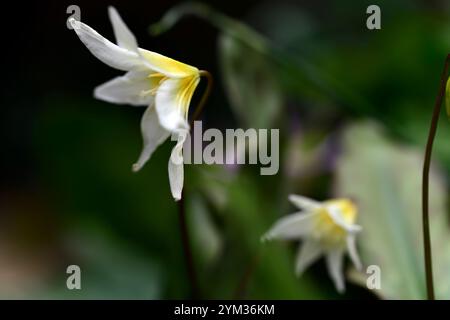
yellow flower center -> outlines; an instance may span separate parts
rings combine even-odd
[[[323,206],[317,209],[313,229],[313,237],[317,240],[322,243],[323,246],[331,248],[342,246],[344,246],[346,241],[347,231],[340,225],[336,221],[331,214],[331,210],[342,219],[346,224],[354,224],[356,219],[357,211],[356,207],[353,202],[347,199],[335,199],[324,202]]]
[[[200,78],[199,73],[193,75],[178,79],[178,86],[174,89],[176,92],[176,105],[181,109],[187,119],[188,114],[189,106],[191,99],[197,86],[199,82]],[[140,95],[143,96],[152,95],[156,95],[157,92],[162,83],[170,78],[160,73],[152,73],[148,75],[150,89],[141,91]]]

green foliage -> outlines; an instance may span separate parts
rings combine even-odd
[[[424,299],[425,295],[423,263],[421,211],[421,187],[422,151],[414,147],[401,145],[391,141],[381,127],[370,122],[366,122],[349,126],[343,134],[342,153],[338,160],[336,174],[336,190],[339,196],[349,196],[355,199],[359,208],[358,224],[362,226],[363,230],[358,237],[358,241],[362,260],[366,266],[377,265],[381,270],[381,290],[376,292],[382,297],[389,299]],[[430,177],[430,210],[431,214],[430,218],[437,297],[444,299],[450,296],[448,285],[450,281],[447,270],[450,266],[450,237],[446,212],[446,187],[442,180],[442,172],[435,168]],[[365,276],[352,275],[364,286],[366,285]]]
[[[449,78],[446,83],[445,100],[445,104],[446,108],[447,116],[450,117],[450,78]]]
[[[219,48],[221,67],[221,73],[227,94],[230,100],[230,105],[240,121],[245,127],[262,128],[272,127],[281,112],[282,98],[278,82],[275,76],[274,66],[260,53],[247,46],[240,41],[228,35],[222,35],[219,39]]]

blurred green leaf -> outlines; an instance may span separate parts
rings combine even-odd
[[[357,111],[369,109],[369,101],[352,87],[343,85],[342,79],[336,77],[314,64],[313,59],[307,59],[301,54],[292,54],[287,50],[272,43],[263,35],[257,32],[245,23],[226,15],[203,3],[191,2],[186,2],[175,6],[166,12],[160,21],[150,26],[149,31],[152,35],[158,35],[174,27],[177,22],[183,18],[191,15],[206,20],[221,31],[221,35],[227,39],[233,39],[233,43],[239,43],[239,47],[247,47],[246,54],[239,57],[239,65],[244,65],[243,71],[247,64],[253,65],[252,57],[258,55],[266,57],[266,64],[272,63],[277,69],[270,75],[274,82],[278,81],[282,87],[301,99],[328,104],[332,101],[338,102],[342,105]],[[222,50],[223,44],[221,39],[219,43]],[[264,70],[267,66],[260,66]],[[254,82],[259,80],[250,78]],[[264,115],[263,119],[269,115]],[[247,104],[244,108],[248,108]],[[245,112],[241,110],[237,112]]]
[[[192,1],[188,1],[174,6],[163,15],[162,19],[149,27],[149,33],[155,36],[159,35],[173,28],[176,23],[183,18],[190,15],[204,19],[225,33],[241,41],[255,50],[261,52],[266,52],[268,48],[268,44],[265,38],[244,23],[229,17],[216,10],[204,3]]]
[[[237,174],[237,170],[231,170],[224,165],[198,165],[190,166],[190,170],[187,170],[188,182],[192,188],[199,190],[206,201],[218,209],[223,209],[228,200],[227,189]]]
[[[240,41],[223,33],[219,39],[219,47],[221,72],[227,93],[230,100],[232,109],[240,120],[248,127],[264,128],[271,127],[279,114],[282,104],[282,96],[279,86],[275,77],[273,67],[266,57],[245,45]]]
[[[191,230],[191,234],[194,250],[204,265],[208,266],[217,261],[222,251],[224,240],[213,220],[206,202],[198,193],[191,192],[187,198],[188,203],[189,221],[189,225]]]
[[[104,233],[105,230],[87,228],[84,226],[83,231],[76,234],[70,232],[66,242],[70,256],[67,260],[68,265],[74,264],[79,266],[81,270],[81,290],[67,290],[66,285],[66,279],[62,278],[55,282],[55,287],[46,294],[47,298],[82,299],[161,299],[163,277],[160,268],[150,259],[146,258],[141,252],[137,252],[130,247],[125,246]],[[69,275],[61,272],[60,276]]]
[[[380,127],[373,123],[367,122],[349,126],[343,134],[343,151],[337,162],[337,176],[336,191],[339,196],[352,197],[357,201],[359,208],[358,222],[363,228],[358,240],[362,260],[365,266],[378,265],[381,270],[381,290],[374,292],[387,299],[425,299],[425,280],[423,266],[421,198],[421,178],[423,157],[422,150],[390,141]],[[430,219],[432,238],[436,291],[438,298],[448,298],[450,293],[448,285],[450,281],[450,240],[445,212],[446,190],[439,171],[433,170],[430,176]],[[354,280],[365,286],[366,275],[353,276]]]
[[[449,78],[446,83],[445,101],[446,110],[448,118],[449,116],[450,118],[450,78]]]
[[[131,170],[131,166],[140,152],[142,140],[138,123],[144,109],[117,107],[97,102],[93,100],[61,99],[55,97],[47,100],[46,109],[40,115],[39,125],[34,136],[36,147],[39,151],[40,174],[53,198],[55,208],[63,221],[69,225],[79,223],[88,226],[94,223],[108,228],[120,244],[133,247],[152,261],[165,266],[165,271],[170,275],[163,284],[163,297],[172,298],[186,297],[190,285],[186,279],[176,209],[176,204],[171,196],[167,174],[167,164],[173,142],[167,141],[153,154],[152,158],[140,172],[135,175]]]

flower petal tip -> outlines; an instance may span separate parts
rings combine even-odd
[[[270,241],[273,239],[273,235],[271,234],[263,234],[265,235],[261,236],[260,241],[263,243]]]
[[[111,14],[113,12],[117,12],[117,11],[114,6],[110,5],[107,7],[108,12]]]
[[[290,194],[288,197],[288,199],[290,202],[294,202],[295,200],[295,195],[294,194]]]
[[[79,25],[79,20],[78,22],[75,18],[71,17],[68,21],[74,30],[76,30],[77,29]]]
[[[142,168],[142,165],[138,163],[136,163],[132,165],[132,172],[136,173],[137,172]]]

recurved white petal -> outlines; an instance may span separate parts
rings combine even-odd
[[[303,196],[292,194],[290,196],[289,194],[289,199],[293,205],[294,204],[297,207],[302,210],[312,210],[317,208],[321,205],[320,202],[314,200]]]
[[[113,29],[117,44],[121,47],[132,51],[138,53],[138,47],[136,39],[132,32],[131,32],[122,19],[117,11],[113,6],[108,6],[108,12],[109,16]]]
[[[296,265],[296,273],[298,277],[312,264],[318,259],[322,252],[320,245],[317,241],[311,240],[305,240],[301,246],[298,253]]]
[[[350,257],[356,269],[360,271],[362,269],[362,265],[356,248],[356,234],[352,233],[348,235],[346,240],[347,244],[347,249]]]
[[[316,213],[311,212],[309,213],[295,213],[282,218],[276,222],[274,226],[262,237],[262,240],[281,239],[299,239],[307,235],[312,231],[314,224],[313,220]]]
[[[114,44],[102,36],[89,26],[72,18],[68,20],[80,39],[94,56],[109,66],[120,70],[127,71],[141,67],[146,67],[138,53],[132,51],[118,46]]]
[[[199,81],[199,78],[189,77],[190,78],[176,79],[167,79],[162,82],[157,91],[155,100],[156,106],[156,110],[158,114],[161,125],[168,130],[173,132],[181,128],[186,130],[188,126],[186,119],[189,106],[192,96]]]
[[[150,105],[145,111],[141,121],[141,128],[143,139],[143,149],[137,162],[133,166],[133,171],[135,172],[141,169],[142,167],[150,158],[155,149],[161,144],[169,137],[170,133],[160,126],[158,118],[155,110],[154,105]]]
[[[335,250],[329,250],[326,255],[326,259],[327,267],[329,274],[333,281],[335,285],[336,289],[339,293],[343,293],[345,290],[345,285],[343,273],[343,259],[344,249],[337,249]]]
[[[94,97],[107,102],[119,104],[128,104],[136,106],[149,105],[154,102],[154,96],[147,92],[154,86],[155,81],[148,77],[148,71],[131,71],[123,76],[117,77],[95,88],[94,93]]]
[[[182,192],[184,180],[184,175],[183,152],[183,145],[186,139],[188,132],[187,130],[181,130],[176,133],[178,135],[177,139],[177,143],[172,150],[171,155],[169,160],[168,169],[170,186],[173,198],[177,201],[181,199]]]

